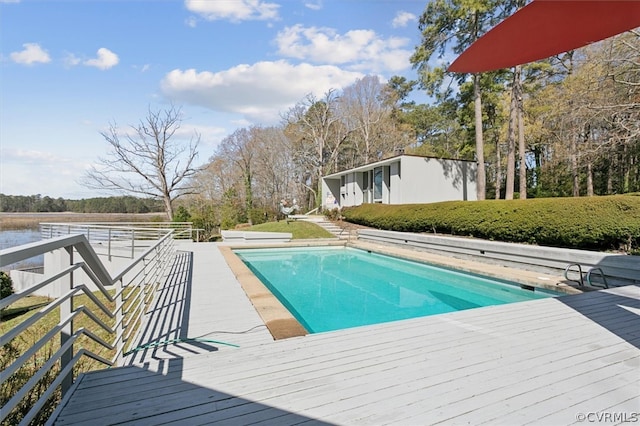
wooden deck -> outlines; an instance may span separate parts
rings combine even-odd
[[[273,338],[245,295],[215,244],[196,244],[182,243],[179,247],[178,257],[169,274],[169,278],[155,300],[155,305],[150,311],[145,325],[136,340],[137,351],[132,353],[126,360],[127,364],[144,365],[150,368],[155,364],[200,354],[242,346],[271,342]],[[179,342],[165,345],[161,343],[178,341]],[[149,346],[157,343],[161,345]]]
[[[640,420],[640,287],[633,286],[572,296],[476,309],[466,311],[273,341],[214,245],[200,244],[192,246],[192,287],[176,284],[177,292],[163,292],[155,316],[141,335],[141,344],[146,340],[202,336],[240,345],[238,348],[210,343],[193,342],[136,352],[126,367],[90,373],[79,378],[70,397],[65,402],[54,424],[251,424],[255,423],[280,425],[306,423],[341,424],[544,424],[572,424],[581,421],[580,415],[610,419],[606,425]],[[180,272],[177,284],[189,281]]]

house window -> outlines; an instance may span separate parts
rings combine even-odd
[[[384,168],[380,167],[375,168],[373,173],[374,193],[374,202],[381,202],[382,200],[383,173],[383,169]]]
[[[371,203],[372,201],[372,172],[373,171],[369,170],[362,173],[362,185],[363,199],[363,203]]]

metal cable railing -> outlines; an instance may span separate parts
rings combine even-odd
[[[83,229],[83,233],[53,237],[42,241],[0,251],[0,267],[46,253],[56,253],[58,262],[51,266],[45,265],[45,273],[40,281],[17,293],[0,300],[0,311],[50,287],[56,287],[59,295],[37,312],[7,330],[0,337],[0,347],[9,344],[20,335],[27,332],[44,318],[59,312],[58,323],[43,331],[42,336],[12,360],[4,360],[0,384],[14,380],[22,367],[28,364],[44,347],[53,347],[51,354],[19,389],[2,404],[0,422],[4,422],[14,409],[26,399],[34,400],[32,393],[35,387],[40,389],[38,397],[19,424],[29,424],[60,386],[63,397],[73,385],[78,364],[83,359],[89,358],[104,366],[120,365],[127,349],[157,288],[164,279],[175,253],[174,244],[174,229],[154,229],[145,234],[142,230],[132,241],[136,242],[133,259],[116,274],[110,274],[101,259],[113,256],[110,251],[101,255],[93,248],[97,246],[95,236],[118,235],[126,228],[118,227],[110,230],[105,226],[81,226],[75,224],[68,230]],[[74,298],[84,294],[95,308],[74,305]],[[80,318],[94,325],[99,333],[76,325]],[[111,356],[106,357],[99,354],[100,350],[91,350],[84,342],[91,342],[93,346],[108,351]],[[56,227],[45,228],[52,234],[59,232]],[[46,378],[46,389],[42,391],[42,382]],[[98,333],[106,334],[109,338],[100,337]],[[147,241],[144,246],[138,241]],[[88,239],[93,235],[92,243]]]
[[[136,253],[148,248],[169,229],[173,230],[173,239],[193,239],[194,231],[199,239],[199,229],[194,229],[191,222],[130,222],[108,223],[40,223],[40,234],[43,239],[48,239],[66,235],[79,234],[84,235],[97,253],[101,255],[106,255],[110,261],[113,257],[136,258]]]

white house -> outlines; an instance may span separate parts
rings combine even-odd
[[[404,154],[348,170],[325,176],[322,183],[323,197],[323,208],[328,209],[359,205],[365,203],[403,204],[418,203],[427,203],[456,200],[477,200],[476,183],[477,164],[473,161],[444,159]]]

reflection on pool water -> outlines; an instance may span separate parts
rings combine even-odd
[[[556,296],[552,293],[539,290],[534,291],[522,289],[518,284],[503,282],[479,276],[369,252],[357,249],[341,247],[319,247],[303,248],[297,247],[281,249],[239,249],[234,251],[309,332],[320,332],[462,310],[485,306],[496,305]]]

